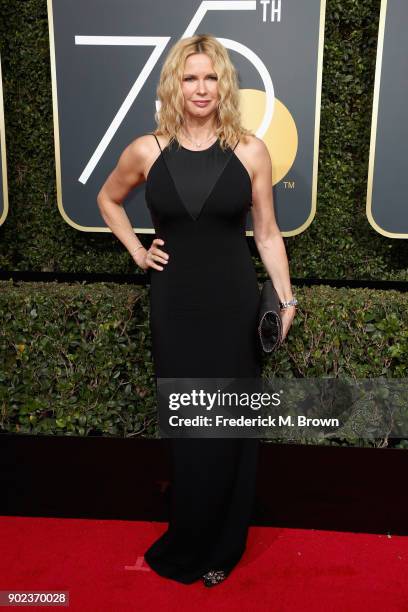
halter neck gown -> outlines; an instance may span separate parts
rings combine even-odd
[[[256,275],[245,234],[247,214],[251,207],[252,185],[248,172],[234,151],[236,145],[223,151],[218,140],[208,148],[198,151],[178,147],[175,142],[161,149],[158,139],[152,134],[156,138],[159,153],[147,175],[145,196],[157,237],[165,241],[160,248],[169,254],[169,260],[162,271],[150,268],[150,323],[154,369],[156,378],[261,377],[261,356],[256,334],[256,322],[260,296]],[[172,475],[170,512],[168,529],[145,552],[145,561],[159,575],[187,584],[194,582],[209,570],[223,570],[228,575],[244,553],[254,500],[259,441],[255,438],[170,438]]]

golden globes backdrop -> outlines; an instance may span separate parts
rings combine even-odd
[[[4,113],[2,80],[1,59],[0,57],[0,224],[1,226],[7,217],[8,209],[7,175],[6,164],[6,152],[5,129]]]
[[[159,107],[156,97],[156,89],[162,64],[171,46],[179,39],[201,33],[211,33],[226,47],[239,75],[243,124],[266,142],[272,159],[275,211],[282,234],[288,236],[302,232],[311,224],[316,212],[317,176],[325,0],[270,0],[262,2],[251,0],[179,0],[175,3],[155,0],[48,0],[58,206],[65,221],[76,229],[87,232],[108,231],[97,207],[96,196],[105,179],[115,166],[121,152],[135,138],[155,129],[154,113]],[[155,233],[144,198],[144,185],[139,185],[123,203],[136,232]],[[248,224],[247,235],[253,235]]]
[[[408,22],[408,0],[382,0],[380,18],[371,135],[369,167],[367,190],[367,216],[374,229],[385,236],[393,238],[408,238],[408,208],[407,204],[408,184],[408,123],[406,117],[406,110],[408,106],[408,38],[406,33]]]

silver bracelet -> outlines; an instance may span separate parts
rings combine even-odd
[[[282,302],[279,303],[281,309],[283,309],[287,308],[291,306],[296,306],[298,303],[298,301],[295,296],[291,300]]]

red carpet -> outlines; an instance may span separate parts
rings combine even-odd
[[[166,527],[164,523],[13,517],[0,517],[0,590],[69,590],[71,611],[104,612],[153,611],[153,606],[166,611],[261,610],[277,612],[296,611],[317,611],[346,612],[362,609],[366,612],[383,610],[387,612],[408,611],[408,536],[354,534],[310,530],[251,527],[246,554],[224,583],[209,589],[199,582],[189,585],[182,585],[156,575],[143,561],[143,551]]]

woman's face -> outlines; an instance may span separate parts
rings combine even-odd
[[[209,56],[204,53],[197,53],[189,56],[186,60],[181,85],[182,90],[184,97],[184,111],[195,117],[203,118],[207,117],[216,111],[218,102],[218,78],[213,68],[212,62]],[[202,101],[201,105],[195,103]]]

